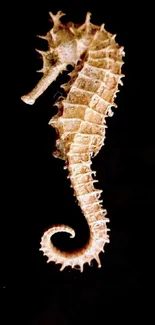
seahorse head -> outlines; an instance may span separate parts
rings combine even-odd
[[[50,31],[48,36],[52,39],[48,40],[49,44],[53,54],[53,59],[58,63],[62,64],[64,63],[69,64],[76,65],[78,61],[83,54],[89,47],[92,41],[94,34],[99,27],[90,23],[90,18],[91,14],[88,12],[86,16],[85,22],[81,25],[72,23],[63,24],[60,20],[61,17],[66,15],[60,11],[55,15],[50,12],[50,15],[54,24],[52,29]]]

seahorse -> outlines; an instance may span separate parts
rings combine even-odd
[[[68,170],[68,177],[82,212],[88,224],[90,234],[89,239],[83,248],[72,252],[66,252],[57,248],[52,242],[51,236],[59,232],[67,232],[71,238],[75,238],[75,231],[70,227],[66,225],[55,225],[43,233],[40,250],[48,257],[47,263],[52,261],[61,265],[60,271],[69,266],[73,268],[79,268],[82,273],[85,263],[91,264],[91,260],[96,259],[99,268],[101,265],[99,254],[104,251],[105,244],[109,242],[109,238],[107,224],[109,220],[106,216],[108,211],[102,207],[102,202],[101,198],[102,190],[97,189],[94,185],[97,181],[93,176],[97,174],[91,168],[92,159],[100,150],[104,144],[106,124],[106,116],[113,116],[112,107],[117,107],[115,101],[116,93],[119,92],[119,84],[123,85],[122,81],[123,73],[122,75],[123,56],[125,55],[124,48],[115,41],[116,36],[106,31],[104,24],[100,26],[90,23],[91,12],[87,12],[85,22],[81,24],[70,23],[62,23],[61,17],[65,14],[59,10],[56,14],[49,12],[53,25],[51,30],[47,32],[45,36],[38,36],[48,41],[48,51],[37,51],[43,56],[43,68],[39,71],[44,74],[33,90],[29,93],[21,97],[24,102],[31,105],[64,70],[67,70],[67,66],[70,65],[74,68],[69,74],[70,80],[61,86],[65,91],[66,97],[58,98],[56,104],[58,108],[58,113],[48,123],[56,129],[58,137],[56,141],[56,151],[52,152],[55,157],[65,160],[65,166]]]

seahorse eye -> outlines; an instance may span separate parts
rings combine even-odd
[[[52,66],[56,64],[58,57],[54,52],[53,50],[53,53],[49,53],[46,57],[47,60],[50,66]]]

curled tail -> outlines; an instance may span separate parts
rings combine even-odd
[[[90,164],[91,166],[90,153],[85,153],[81,154],[70,151],[68,154],[68,161],[69,177],[71,181],[71,185],[74,190],[76,196],[80,207],[87,221],[89,227],[90,235],[89,239],[85,246],[81,249],[74,252],[64,252],[57,248],[52,244],[51,237],[54,234],[58,232],[66,232],[70,234],[72,239],[75,235],[75,231],[71,228],[65,225],[60,225],[54,226],[46,231],[43,236],[41,242],[41,249],[48,258],[48,262],[52,261],[62,264],[60,271],[62,270],[67,266],[71,266],[73,269],[76,265],[80,267],[81,272],[83,271],[83,267],[85,263],[89,264],[94,258],[98,262],[98,266],[101,267],[99,256],[99,254],[102,250],[104,253],[104,247],[105,243],[109,242],[109,237],[107,233],[108,230],[106,224],[110,219],[105,218],[107,211],[101,207],[102,200],[99,200],[102,191],[95,188],[93,183],[98,182],[91,177],[95,172],[91,171]]]

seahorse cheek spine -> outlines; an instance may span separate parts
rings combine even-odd
[[[58,109],[58,114],[51,119],[49,123],[56,128],[58,135],[56,143],[57,150],[54,152],[54,156],[65,160],[69,178],[79,205],[88,223],[90,231],[90,237],[88,242],[83,248],[72,253],[68,253],[60,250],[53,245],[50,239],[52,235],[58,232],[65,231],[69,233],[73,239],[75,235],[74,230],[65,225],[60,225],[54,226],[45,232],[41,241],[41,249],[48,258],[48,262],[52,261],[62,264],[61,270],[68,266],[74,267],[78,265],[82,272],[84,263],[90,263],[95,258],[100,267],[99,253],[104,250],[105,243],[109,242],[108,230],[106,224],[110,220],[106,218],[107,210],[102,208],[102,203],[101,196],[102,190],[96,189],[93,184],[97,182],[92,176],[96,173],[91,170],[91,158],[96,155],[104,144],[106,124],[106,117],[114,115],[111,109],[112,106],[118,107],[114,102],[118,89],[118,85],[122,83],[121,79],[124,75],[120,72],[123,64],[124,49],[117,44],[115,40],[115,35],[110,34],[104,29],[104,25],[97,26],[90,23],[90,13],[87,13],[85,23],[79,26],[72,24],[62,24],[59,19],[63,14],[59,11],[56,15],[50,14],[54,23],[54,27],[45,37],[49,42],[48,61],[46,51],[43,55],[43,69],[44,75],[38,84],[30,94],[21,98],[27,103],[32,104],[38,96],[47,88],[51,81],[55,80],[57,71],[58,73],[70,63],[74,66],[74,70],[70,74],[70,80],[62,86],[68,95],[65,99],[59,99],[57,103]],[[56,58],[56,65],[51,67],[49,57]]]

